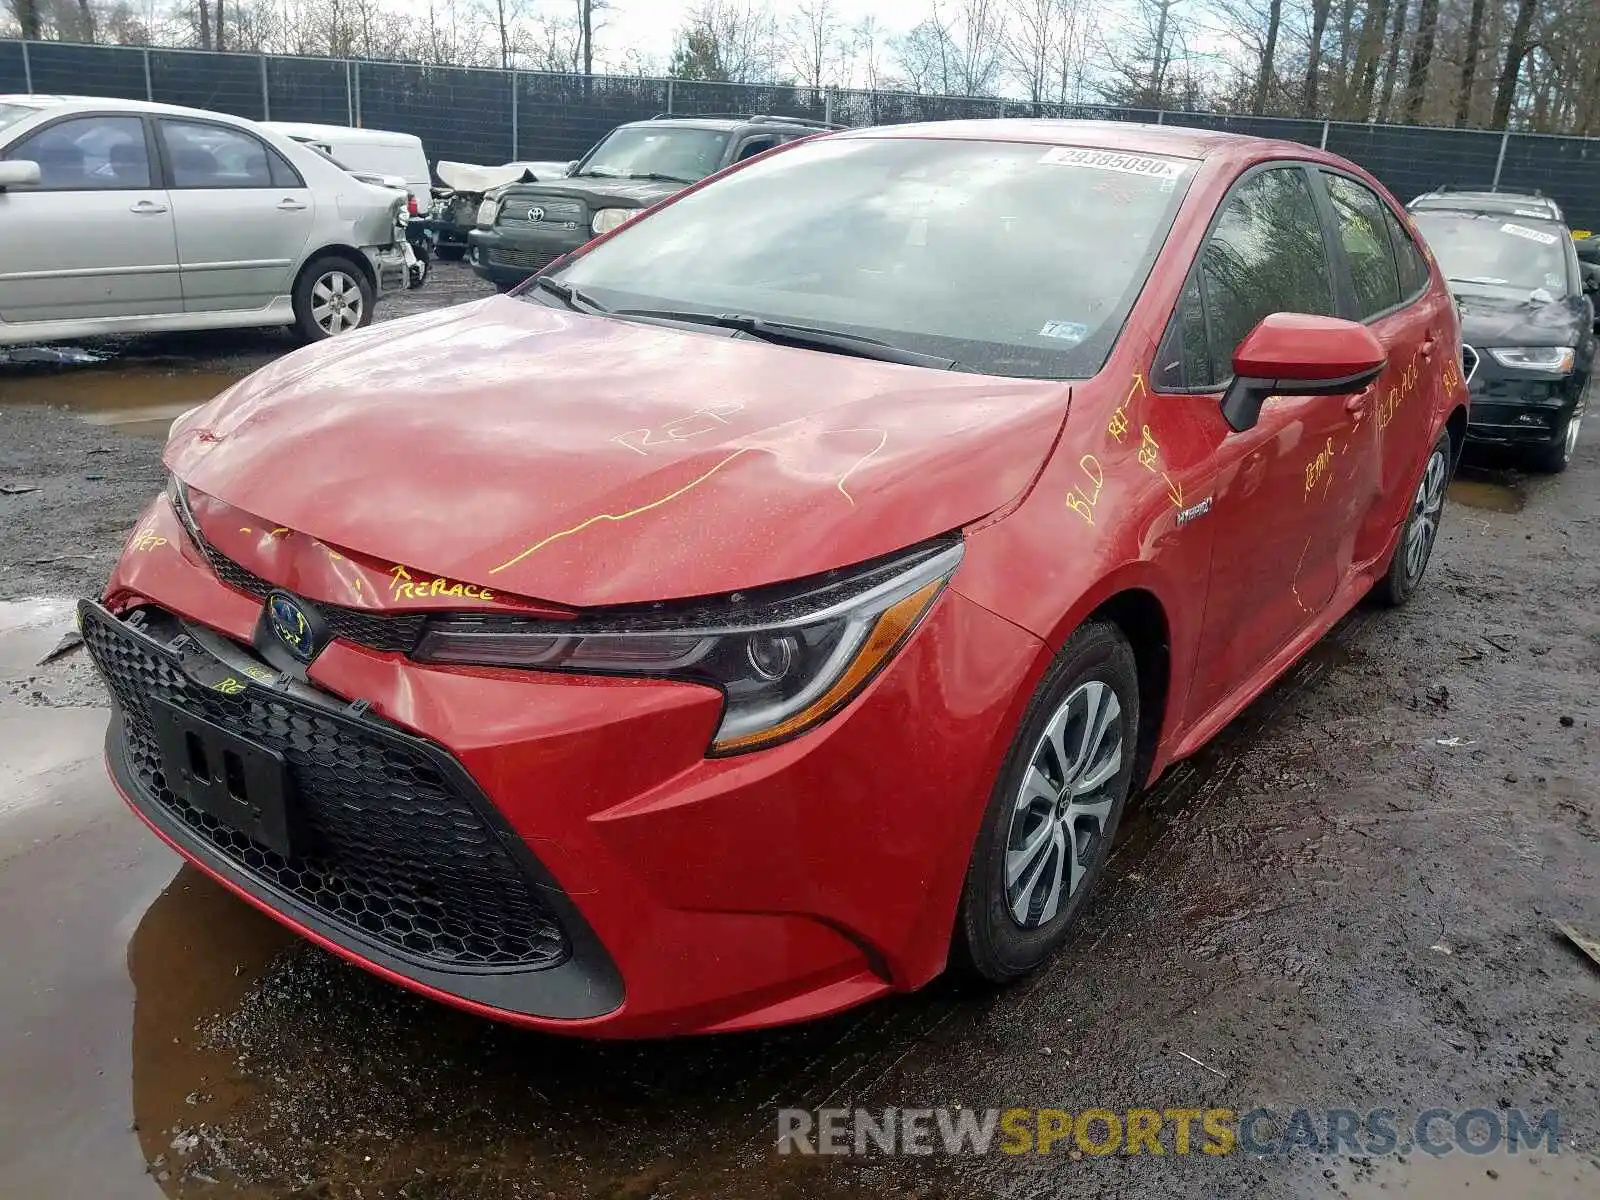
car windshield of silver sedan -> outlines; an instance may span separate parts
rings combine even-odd
[[[1098,372],[1150,271],[1193,174],[1195,160],[1064,146],[950,139],[842,138],[818,140],[775,154],[664,207],[581,256],[555,277],[598,308],[681,318],[761,338],[776,326],[835,335],[831,346],[796,337],[793,342],[850,354],[870,346],[928,358],[963,371],[1018,377],[1083,378]]]
[[[729,134],[717,130],[683,127],[634,126],[619,128],[608,136],[576,173],[577,177],[648,179],[692,184],[712,173],[721,163]]]
[[[1566,295],[1568,288],[1563,229],[1551,223],[1503,215],[1417,212],[1412,215],[1452,287],[1461,290],[1461,285],[1483,293],[1549,300]]]

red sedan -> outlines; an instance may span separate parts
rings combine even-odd
[[[1359,167],[1303,146],[1194,131],[1069,122],[992,122],[870,129],[822,137],[751,160],[596,241],[517,293],[379,326],[283,358],[176,423],[165,455],[173,480],[140,521],[101,601],[80,608],[85,640],[117,700],[108,767],[135,812],[186,858],[308,938],[394,981],[487,1016],[555,1031],[619,1037],[731,1030],[803,1020],[927,983],[953,960],[998,983],[1032,970],[1068,936],[1099,876],[1129,796],[1199,747],[1367,594],[1402,603],[1422,581],[1467,418],[1455,305],[1401,206]]]

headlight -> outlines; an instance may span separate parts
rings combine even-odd
[[[593,215],[591,224],[592,232],[597,236],[614,230],[639,215],[642,210],[633,208],[613,208],[599,208]]]
[[[1564,374],[1572,371],[1575,361],[1575,350],[1571,347],[1526,347],[1522,348],[1492,348],[1487,352],[1499,363],[1507,368],[1545,371],[1554,374]]]
[[[564,672],[673,678],[717,686],[727,700],[710,752],[725,755],[772,745],[812,728],[848,703],[897,652],[933,603],[963,556],[961,542],[944,540],[876,565],[800,589],[775,589],[759,599],[735,596],[723,607],[538,622],[506,614],[458,614],[429,620],[414,655],[422,661],[529,668]]]
[[[492,227],[496,221],[500,207],[499,199],[484,199],[478,208],[475,220],[477,226],[483,228]]]
[[[190,504],[187,486],[175,475],[169,475],[165,493],[178,518],[180,524],[195,546],[204,548],[207,544],[197,525]]]

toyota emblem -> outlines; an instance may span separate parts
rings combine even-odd
[[[545,209],[535,205],[528,210],[527,218],[529,222],[536,223],[543,222],[546,216]]]

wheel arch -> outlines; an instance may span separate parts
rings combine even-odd
[[[334,242],[323,245],[305,257],[295,275],[296,288],[309,269],[321,259],[332,257],[347,259],[358,269],[375,295],[378,289],[376,273],[368,256],[356,247],[343,243]]]
[[[1135,658],[1139,690],[1140,725],[1137,735],[1136,762],[1132,785],[1135,792],[1145,786],[1166,726],[1172,689],[1172,633],[1165,607],[1155,593],[1143,587],[1128,587],[1101,601],[1086,619],[1104,621],[1116,626],[1130,645]]]
[[[1445,430],[1450,436],[1452,449],[1451,474],[1453,475],[1460,461],[1465,445],[1468,423],[1468,409],[1463,405],[1456,405],[1448,415],[1445,425]]]

